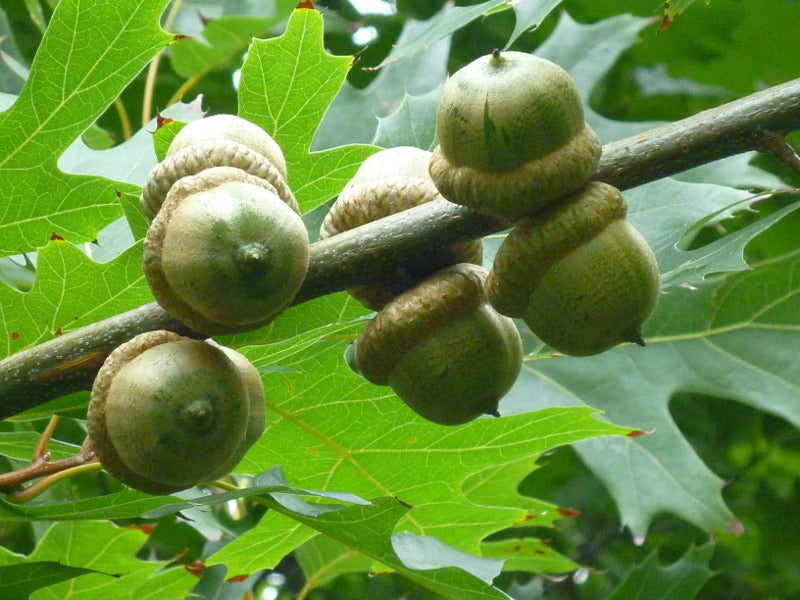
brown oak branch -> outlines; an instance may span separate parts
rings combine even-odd
[[[729,156],[751,150],[763,150],[765,137],[783,136],[800,128],[800,78],[701,113],[604,146],[602,159],[594,178],[627,189]],[[448,243],[481,237],[505,229],[506,223],[443,200],[438,200],[343,233],[312,245],[310,270],[294,304],[377,280],[402,256],[425,253]],[[0,418],[6,418],[65,394],[89,388],[100,365],[113,348],[141,332],[162,328],[185,334],[192,333],[153,303],[71,332],[0,361]]]

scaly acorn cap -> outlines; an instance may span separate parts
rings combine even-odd
[[[445,84],[437,112],[437,129],[439,144],[432,154],[430,174],[444,197],[451,201],[488,214],[514,218],[529,214],[560,197],[581,187],[596,170],[602,149],[599,139],[585,122],[582,104],[574,82],[564,70],[550,61],[525,53],[511,51],[497,52],[474,61],[453,74]]]
[[[142,191],[141,204],[148,219],[152,221],[159,210],[168,192],[177,181],[187,176],[196,174],[213,167],[229,166],[239,169],[268,182],[275,190],[278,196],[294,210],[299,213],[298,204],[284,178],[273,164],[264,156],[240,143],[222,139],[190,145],[174,153],[169,153],[166,158],[152,169]]]
[[[444,425],[462,424],[483,414],[499,415],[497,411],[498,402],[515,381],[521,367],[522,349],[520,338],[513,321],[499,314],[487,303],[484,290],[485,268],[470,264],[457,264],[444,269],[389,302],[363,330],[356,343],[354,355],[355,368],[368,380],[379,385],[390,385],[401,399],[416,412],[430,421]]]
[[[287,179],[286,163],[282,150],[275,140],[262,128],[247,120],[232,114],[218,114],[189,122],[181,129],[170,144],[167,155],[177,153],[187,147],[211,141],[226,140],[242,144],[264,156],[271,163],[275,166],[283,178]]]
[[[605,183],[591,181],[584,188],[535,214],[518,221],[497,251],[486,285],[488,300],[502,314],[523,319],[537,336],[555,349],[566,354],[581,356],[599,353],[619,343],[632,342],[642,345],[641,327],[654,309],[659,291],[659,271],[654,255],[644,239],[626,220],[627,206],[619,190]]]
[[[324,239],[342,232],[437,199],[442,198],[427,172],[431,153],[414,147],[395,147],[380,151],[366,159],[354,176],[346,185],[324,219],[320,229],[320,239]],[[482,259],[482,240],[478,239],[443,247],[435,254],[409,257],[400,262],[392,275],[375,284],[353,288],[347,291],[369,309],[378,310],[397,295],[445,266],[462,262],[480,264]]]

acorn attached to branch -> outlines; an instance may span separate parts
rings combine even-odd
[[[291,304],[305,277],[309,259],[308,235],[294,198],[285,181],[285,164],[282,153],[270,136],[253,124],[228,114],[189,123],[174,138],[165,161],[153,168],[142,194],[142,205],[151,222],[145,241],[143,267],[149,284],[158,303],[173,316],[195,330],[211,335],[241,332],[264,326]]]
[[[575,356],[594,355],[626,341],[644,345],[641,331],[643,325],[654,309],[659,293],[659,270],[653,252],[639,232],[626,220],[627,206],[619,190],[605,183],[591,182],[581,190],[531,216],[518,221],[498,250],[486,284],[489,301],[500,312],[511,317],[521,317],[538,337],[558,351]]]
[[[223,349],[209,342],[185,338],[169,331],[152,331],[137,336],[111,353],[98,373],[93,386],[87,417],[87,427],[94,451],[106,471],[117,480],[138,490],[154,494],[172,493],[203,482],[210,482],[229,473],[239,463],[253,443],[259,439],[264,429],[264,391],[258,372],[246,358],[230,349]]]
[[[463,424],[484,414],[499,416],[498,403],[515,381],[521,368],[522,348],[519,334],[512,320],[497,313],[487,302],[484,289],[486,270],[473,264],[457,264],[442,270],[389,302],[363,330],[355,344],[354,367],[368,380],[379,385],[389,385],[404,402],[422,417],[442,425]]]
[[[380,151],[366,159],[354,176],[345,186],[323,221],[319,238],[323,239],[427,202],[441,198],[427,171],[431,153],[414,147],[395,147]],[[452,264],[464,262],[480,264],[482,257],[482,239],[440,247],[437,252],[408,256],[399,261],[396,268],[378,283],[357,287],[347,291],[369,309],[378,310],[396,296],[438,270]]]
[[[438,147],[434,150],[430,165],[430,174],[437,187],[446,199],[484,213],[515,219],[533,212],[566,194],[581,188],[597,168],[602,146],[592,129],[585,123],[582,103],[573,80],[563,69],[550,61],[529,54],[513,51],[495,52],[474,61],[453,74],[446,83],[438,106],[437,119]]]

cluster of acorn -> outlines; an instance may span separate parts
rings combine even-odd
[[[442,425],[458,425],[484,414],[497,414],[498,404],[520,373],[522,351],[518,331],[509,317],[521,317],[539,338],[562,353],[580,356],[596,354],[624,341],[643,344],[640,329],[656,304],[660,277],[653,253],[639,233],[625,220],[626,206],[620,191],[607,184],[587,181],[598,167],[602,145],[585,121],[579,94],[569,74],[553,63],[526,53],[497,51],[458,70],[445,85],[437,113],[438,145],[432,154],[409,146],[381,151],[366,161],[341,193],[321,226],[321,239],[439,197],[515,223],[498,251],[488,275],[481,266],[481,240],[444,247],[437,255],[409,256],[380,284],[349,290],[364,306],[380,311],[358,338],[352,360],[357,371],[373,383],[390,386],[419,415]]]
[[[593,355],[621,342],[642,343],[640,328],[654,308],[659,288],[657,264],[647,244],[625,219],[626,205],[618,189],[588,180],[597,168],[602,145],[584,121],[582,105],[572,79],[554,63],[519,52],[496,52],[460,69],[445,84],[437,115],[438,146],[433,153],[407,146],[384,150],[367,159],[336,200],[321,226],[321,239],[441,197],[515,223],[488,272],[482,266],[482,239],[445,246],[437,253],[406,256],[387,278],[347,291],[378,315],[363,329],[353,349],[353,367],[372,383],[390,386],[411,409],[437,424],[458,425],[484,414],[498,415],[498,404],[520,374],[523,346],[512,317],[521,317],[538,337],[557,350],[572,355]],[[309,238],[286,178],[285,160],[276,142],[260,128],[235,116],[221,115],[187,124],[175,137],[164,160],[153,169],[142,193],[142,207],[151,222],[144,245],[144,272],[158,302],[177,319],[207,336],[250,330],[270,322],[291,303],[308,270]],[[236,465],[264,429],[264,390],[258,371],[241,353],[160,330],[138,336],[109,355],[94,384],[87,423],[96,454],[108,472],[127,485],[152,493],[169,493],[224,475]],[[153,422],[175,423],[165,431],[151,427]]]
[[[659,270],[651,248],[626,219],[627,207],[620,191],[608,184],[588,181],[600,162],[601,143],[585,121],[582,104],[573,80],[562,68],[547,60],[526,53],[496,51],[462,68],[447,82],[438,108],[437,125],[439,144],[431,158],[430,173],[438,189],[449,200],[480,212],[509,218],[516,223],[497,252],[486,283],[489,302],[502,314],[521,318],[540,339],[562,353],[578,356],[597,354],[623,342],[643,343],[640,329],[655,307],[659,290]]]
[[[308,266],[309,237],[287,183],[284,156],[275,141],[260,128],[236,116],[220,115],[187,124],[173,139],[165,159],[152,170],[142,193],[142,207],[150,223],[145,241],[143,269],[155,297],[169,313],[200,333],[211,335],[251,330],[269,322],[290,304],[305,277]],[[264,430],[264,389],[258,370],[241,354],[212,342],[187,338],[165,331],[143,333],[113,351],[100,369],[93,386],[87,418],[88,434],[101,464],[115,479],[148,493],[170,493],[221,477],[233,469]],[[165,427],[153,427],[154,423],[170,424]],[[224,289],[224,302],[218,301]]]

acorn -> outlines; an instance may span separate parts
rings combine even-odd
[[[427,172],[431,153],[418,148],[401,146],[380,151],[367,158],[344,188],[324,219],[320,229],[320,239],[324,239],[342,232],[442,197]],[[393,298],[435,272],[451,264],[468,263],[480,264],[482,260],[482,240],[478,239],[441,247],[434,253],[411,255],[399,261],[395,269],[376,283],[349,289],[349,293],[369,309],[378,310]]]
[[[521,318],[540,339],[559,352],[576,356],[594,355],[626,341],[643,345],[642,326],[654,309],[659,295],[659,270],[654,254],[640,233],[626,220],[627,206],[619,190],[605,183],[591,182],[581,190],[531,216],[519,220],[498,249],[486,284],[488,300],[503,315]]]
[[[477,59],[452,75],[445,84],[437,111],[438,143],[430,162],[430,175],[445,199],[483,213],[515,219],[532,213],[566,194],[580,189],[598,167],[602,146],[594,132],[584,121],[584,111],[576,86],[567,72],[551,61],[521,52],[496,51],[489,55]]]
[[[488,304],[484,289],[486,270],[475,264],[458,264],[443,269],[390,301],[362,331],[355,345],[353,361],[356,369],[372,383],[390,386],[411,409],[424,418],[441,425],[460,425],[485,414],[498,416],[498,403],[515,381],[521,368],[522,346],[518,331],[512,320],[499,314]]]
[[[143,269],[156,301],[171,315],[197,331],[212,335],[247,331],[266,325],[289,306],[304,280],[309,261],[309,243],[307,231],[301,217],[258,179],[239,169],[228,167],[215,167],[180,179],[172,186],[163,204],[148,230],[144,246]]]
[[[112,477],[133,488],[152,494],[171,493],[222,477],[235,467],[264,430],[264,393],[260,377],[246,358],[229,348],[224,349],[209,342],[186,338],[167,331],[151,331],[137,336],[114,350],[105,361],[94,382],[87,415],[87,430],[93,449],[101,464]]]

